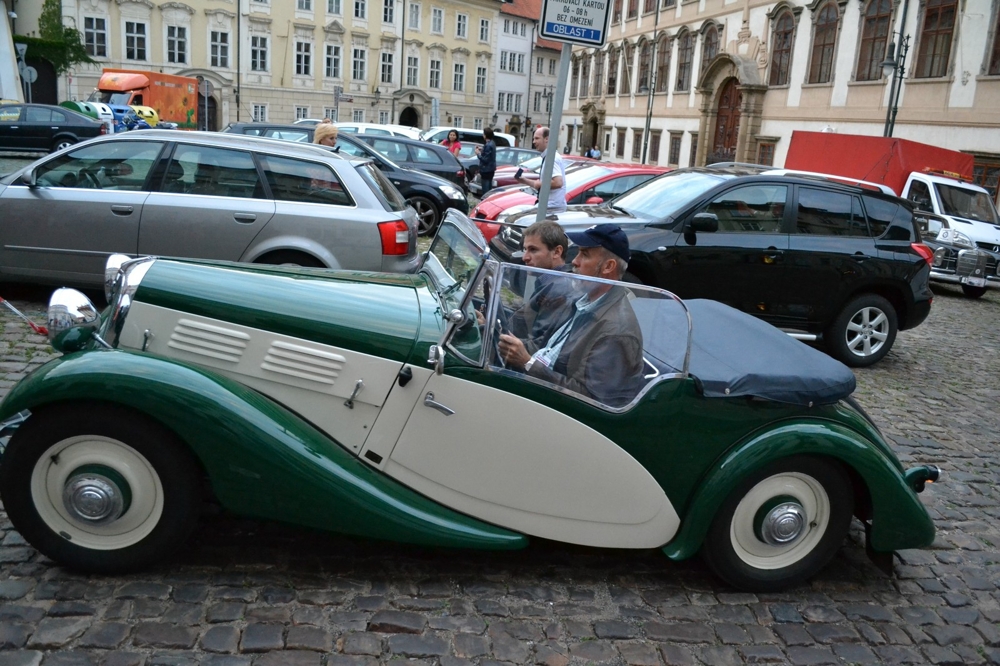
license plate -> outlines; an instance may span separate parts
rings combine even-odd
[[[970,286],[977,287],[981,287],[985,286],[986,282],[985,278],[967,277],[962,278],[962,283]]]

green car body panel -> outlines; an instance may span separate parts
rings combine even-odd
[[[242,514],[361,536],[433,546],[497,549],[514,549],[526,546],[527,537],[459,514],[425,498],[365,465],[322,433],[279,404],[238,383],[184,363],[123,350],[83,351],[50,361],[13,388],[0,406],[0,418],[57,403],[102,400],[131,408],[159,420],[190,446],[210,477],[215,496],[227,508]]]

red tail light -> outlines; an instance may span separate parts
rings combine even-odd
[[[107,126],[105,123],[101,123],[99,133],[99,135],[105,135],[108,133],[107,130]]]
[[[381,240],[383,255],[406,255],[409,249],[410,233],[409,229],[404,221],[392,221],[388,222],[383,222],[378,224]]]
[[[459,169],[456,173],[457,178],[462,179],[466,178],[465,177],[465,173],[464,169]]]
[[[919,255],[931,266],[933,259],[933,252],[930,247],[922,243],[911,243],[911,248]]]

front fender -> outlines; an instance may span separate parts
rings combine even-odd
[[[218,500],[235,513],[368,537],[426,545],[500,549],[524,547],[526,537],[458,514],[417,494],[362,463],[336,443],[278,403],[234,381],[187,364],[126,350],[81,351],[49,362],[16,385],[0,405],[0,421],[26,409],[34,411],[43,419],[45,406],[69,402],[113,403],[139,411],[159,421],[188,445],[203,465]]]
[[[929,515],[892,460],[874,444],[846,427],[831,422],[793,421],[754,436],[732,450],[704,477],[676,536],[663,550],[671,559],[680,560],[691,556],[698,551],[717,511],[732,489],[743,479],[777,459],[794,455],[813,455],[837,459],[857,472],[867,487],[872,503],[870,543],[873,550],[883,552],[928,546],[933,540],[935,531]]]

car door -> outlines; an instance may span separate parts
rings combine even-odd
[[[871,235],[860,198],[853,194],[806,186],[797,186],[797,202],[793,229],[789,239],[789,250],[786,256],[789,301],[787,314],[792,320],[802,322],[830,322],[837,313],[832,308],[839,308],[857,287],[878,280],[881,264],[875,242]]]
[[[5,105],[0,108],[0,148],[9,149],[25,149],[25,136],[21,118],[24,107],[23,105]]]
[[[102,284],[106,258],[113,253],[136,254],[141,213],[148,194],[146,181],[164,145],[161,141],[120,140],[85,145],[42,163],[34,169],[35,187],[30,187],[18,181],[6,188],[0,196],[0,207],[3,211],[3,223],[0,227],[0,269],[5,274],[78,284]]]
[[[150,195],[143,210],[139,240],[139,253],[148,254],[238,261],[255,237],[276,213],[274,201],[266,197],[264,186],[251,152],[187,143],[177,143],[163,179]]]
[[[705,298],[719,301],[746,312],[771,320],[784,308],[781,299],[786,280],[785,253],[788,248],[788,237],[785,215],[786,204],[790,198],[790,189],[786,184],[756,183],[734,186],[713,197],[711,201],[690,211],[683,219],[688,223],[697,213],[707,213],[718,217],[718,230],[714,232],[700,232],[679,233],[673,248],[653,252],[654,260],[662,276],[658,284],[685,298]]]
[[[22,129],[25,149],[34,150],[50,150],[53,136],[59,131],[60,127],[56,122],[54,111],[44,106],[27,105],[23,116]]]

